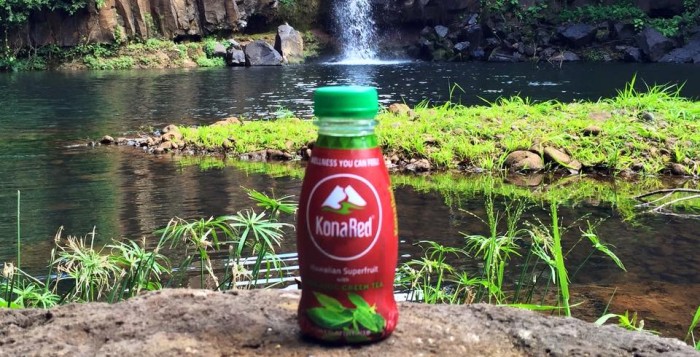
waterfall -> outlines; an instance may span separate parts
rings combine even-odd
[[[339,30],[339,38],[342,48],[340,61],[346,63],[363,63],[377,61],[377,40],[375,30],[376,24],[373,18],[373,13],[371,4],[371,0],[336,0],[334,11],[337,29]]]

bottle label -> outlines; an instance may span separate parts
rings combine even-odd
[[[387,171],[379,148],[367,149],[331,149],[316,147],[307,168],[301,195],[297,226],[297,238],[302,286],[302,298],[299,308],[299,319],[302,330],[305,334],[327,341],[366,342],[386,337],[394,329],[398,315],[393,294],[393,284],[397,259],[397,229],[395,215],[395,206]]]

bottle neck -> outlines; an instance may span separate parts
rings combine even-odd
[[[320,147],[339,149],[361,149],[374,148],[378,146],[378,142],[373,130],[377,122],[373,119],[358,119],[336,118],[323,118],[314,122],[319,129],[319,136],[316,145]]]

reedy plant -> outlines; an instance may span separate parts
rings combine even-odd
[[[700,339],[696,339],[694,332],[695,329],[699,326],[700,322],[700,305],[696,310],[693,318],[687,332],[685,339],[686,341],[690,340],[691,345],[697,350],[700,351]]]
[[[71,290],[63,297],[71,301],[79,301],[86,302],[99,300],[101,296],[116,285],[115,276],[119,276],[121,269],[107,254],[103,254],[102,250],[94,247],[96,232],[94,228],[90,235],[89,245],[86,237],[79,238],[74,236],[67,236],[65,245],[58,244],[58,257],[50,264],[55,267],[59,280],[63,278],[70,278],[73,282]],[[57,237],[60,241],[60,229]]]
[[[609,257],[624,271],[623,263],[595,233],[595,225],[588,223],[586,230],[581,230],[581,237],[565,252],[563,248],[564,235],[568,230],[562,228],[559,220],[556,200],[550,204],[551,224],[520,222],[526,206],[521,203],[505,203],[505,213],[496,212],[491,194],[486,192],[486,219],[478,218],[488,226],[490,233],[486,236],[465,234],[465,249],[446,247],[434,242],[420,242],[424,245],[428,244],[423,258],[404,264],[399,270],[398,284],[408,290],[409,299],[431,303],[442,302],[453,303],[490,302],[533,310],[561,312],[570,317],[572,305],[570,299],[568,271],[565,262],[566,255],[579,243],[587,239],[591,242],[593,250],[581,264],[585,264],[594,252],[601,252]],[[480,262],[476,273],[455,268],[453,262],[468,256],[467,251]],[[550,289],[555,289],[557,294],[557,304],[545,304]],[[515,273],[516,279],[506,279],[506,271]],[[528,252],[523,259],[519,251],[525,246]],[[533,303],[534,296],[542,296],[540,303]],[[505,232],[500,234],[498,226],[505,226]],[[456,254],[443,254],[439,252],[448,252]],[[514,257],[518,257],[517,262],[512,261]]]

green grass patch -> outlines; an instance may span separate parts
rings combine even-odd
[[[505,98],[485,105],[465,106],[449,103],[437,107],[417,106],[411,114],[393,114],[385,111],[378,115],[377,135],[384,152],[408,158],[427,158],[435,168],[443,170],[457,169],[460,165],[494,171],[501,170],[504,158],[513,150],[526,150],[536,145],[543,147],[550,146],[567,152],[586,167],[615,173],[625,170],[640,171],[645,174],[659,174],[672,163],[682,163],[692,174],[697,174],[700,155],[700,103],[679,97],[677,87],[665,86],[650,87],[646,92],[635,91],[634,81],[614,98],[590,102],[563,103],[552,101],[536,103],[520,97]],[[216,150],[227,140],[234,144],[233,153],[239,154],[263,149],[296,150],[317,136],[311,120],[288,119],[272,121],[252,121],[239,125],[187,128],[181,128],[186,144]],[[595,136],[587,136],[586,129],[595,125],[601,132]]]

